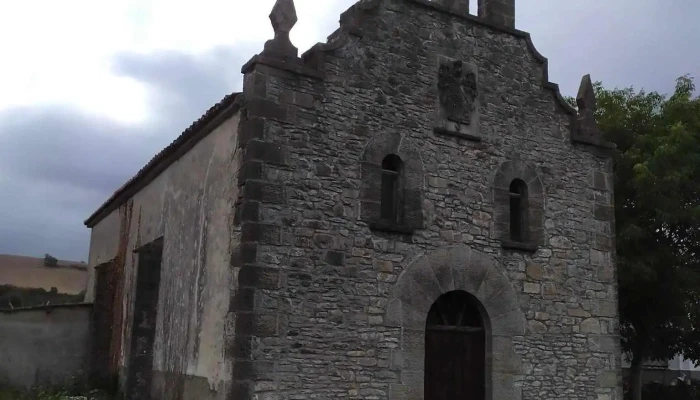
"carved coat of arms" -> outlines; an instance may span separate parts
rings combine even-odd
[[[438,74],[438,90],[439,100],[444,116],[449,120],[460,123],[471,124],[471,116],[474,109],[477,96],[477,80],[475,72],[466,67],[462,61],[456,60],[447,60],[440,63]]]

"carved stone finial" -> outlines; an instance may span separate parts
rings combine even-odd
[[[281,32],[288,34],[291,30],[298,20],[296,13],[294,2],[293,0],[277,0],[269,16],[276,35]]]
[[[589,110],[595,112],[596,108],[596,99],[594,90],[590,75],[588,74],[583,76],[576,100],[578,106],[580,110]]]
[[[267,56],[281,58],[298,57],[298,49],[290,42],[289,33],[298,20],[293,0],[277,0],[269,16],[275,35],[274,39],[269,40],[265,44],[263,53]]]
[[[601,132],[598,127],[594,115],[596,108],[596,98],[591,78],[588,74],[583,76],[576,100],[578,107],[578,117],[576,121],[576,126],[574,131],[573,140],[579,142],[600,145],[603,141]]]

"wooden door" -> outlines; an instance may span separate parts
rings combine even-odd
[[[439,299],[431,309],[426,330],[425,353],[425,400],[485,400],[485,331],[477,310],[464,302],[465,297],[457,295]]]

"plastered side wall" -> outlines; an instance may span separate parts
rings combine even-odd
[[[164,241],[157,323],[153,361],[154,369],[153,387],[155,398],[173,398],[179,393],[196,392],[199,398],[223,398],[231,373],[223,355],[225,319],[228,308],[231,277],[229,273],[232,211],[237,194],[233,164],[238,116],[234,115],[224,122],[125,204],[98,223],[92,230],[89,264],[92,278],[89,286],[94,292],[94,267],[115,258],[123,271],[121,313],[124,317],[115,321],[119,345],[115,355],[118,359],[122,385],[125,376],[132,318],[137,255],[132,251],[162,236]],[[95,298],[91,291],[87,298]]]

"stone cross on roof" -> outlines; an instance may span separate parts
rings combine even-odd
[[[263,55],[276,58],[296,58],[298,55],[298,49],[290,42],[289,33],[298,20],[293,0],[277,0],[269,16],[273,28],[275,33],[275,37],[265,43]]]

